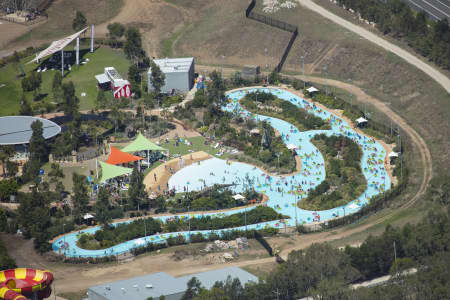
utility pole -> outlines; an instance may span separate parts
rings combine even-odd
[[[324,67],[324,68],[326,80],[328,79],[328,73],[327,69],[328,69],[327,65],[325,66]],[[325,87],[326,89],[326,95],[328,95],[328,85],[327,82]]]

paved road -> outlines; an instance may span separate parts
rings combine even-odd
[[[391,52],[402,58],[422,71],[432,78],[444,88],[450,94],[450,79],[433,67],[408,52],[367,30],[359,26],[349,22],[342,18],[334,14],[310,0],[299,0],[300,4],[345,28],[355,33],[390,52]],[[427,1],[431,0],[424,0]]]
[[[446,18],[450,21],[450,0],[402,0],[405,2],[413,9],[417,11],[424,11],[428,14],[431,19],[436,20],[440,20]]]

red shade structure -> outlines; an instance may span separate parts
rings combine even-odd
[[[141,157],[137,156],[124,152],[123,152],[116,148],[112,146],[111,145],[111,150],[108,158],[106,162],[106,163],[115,165],[125,163],[137,161],[144,159]]]

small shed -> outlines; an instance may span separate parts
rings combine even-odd
[[[99,88],[105,91],[110,90],[111,88],[111,80],[104,74],[97,74],[99,75],[95,75],[95,77],[98,83]]]

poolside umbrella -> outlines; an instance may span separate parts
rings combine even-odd
[[[111,150],[108,158],[106,162],[106,163],[114,165],[142,160],[144,158],[137,156],[133,155],[126,152],[121,151],[115,147],[111,146]]]
[[[129,174],[131,174],[133,169],[131,168],[127,168],[109,164],[104,162],[98,162],[100,163],[102,170],[102,176],[100,182],[103,183],[112,178],[113,178]]]
[[[163,148],[152,142],[146,138],[140,133],[139,133],[136,139],[131,143],[121,150],[124,152],[130,152],[147,151],[147,164],[149,164],[149,151],[167,151],[169,150]]]

